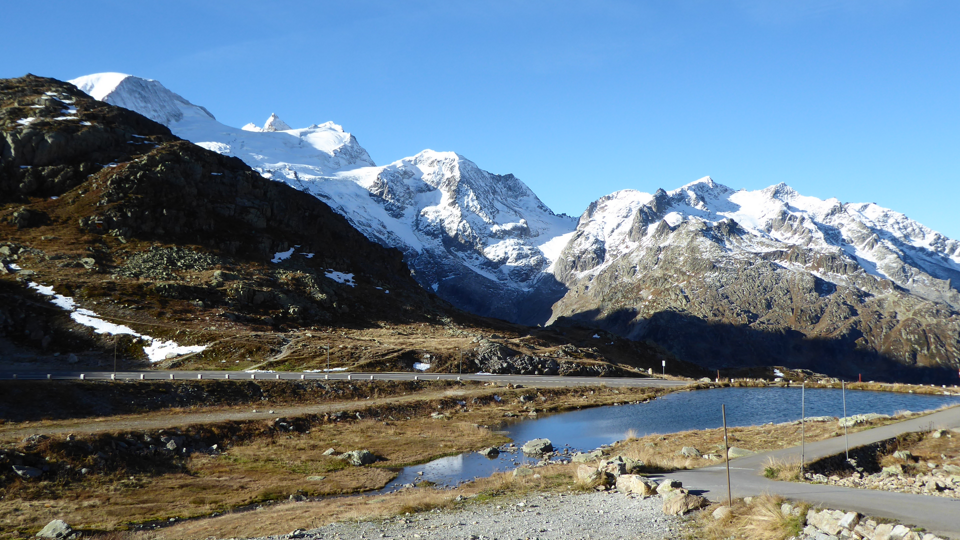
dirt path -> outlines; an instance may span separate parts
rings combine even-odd
[[[343,401],[309,405],[278,405],[255,409],[253,404],[244,406],[196,412],[182,409],[168,410],[136,415],[126,415],[101,418],[88,418],[58,421],[27,422],[6,428],[0,425],[0,441],[9,442],[33,435],[89,434],[102,432],[154,430],[198,424],[208,424],[232,421],[266,420],[281,417],[292,417],[341,411],[357,410],[369,407],[428,400],[452,396],[475,396],[496,391],[492,389],[452,390],[420,392],[415,394],[363,400]]]

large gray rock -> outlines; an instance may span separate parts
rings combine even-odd
[[[572,461],[575,463],[587,463],[595,461],[603,457],[603,452],[599,450],[595,450],[588,453],[577,453],[572,456]]]
[[[632,494],[639,495],[643,497],[648,497],[657,494],[657,483],[640,475],[628,474],[623,474],[618,477],[616,481],[616,486],[619,491],[626,494]]]
[[[58,539],[65,539],[73,535],[73,530],[66,522],[56,519],[47,524],[44,528],[35,535],[39,538]]]
[[[661,495],[665,495],[670,492],[682,488],[682,482],[677,480],[669,479],[663,479],[658,485],[657,489],[657,493]]]
[[[486,458],[492,459],[496,458],[500,453],[499,449],[495,447],[490,447],[482,449],[478,452]]]
[[[530,440],[522,446],[522,453],[533,456],[540,456],[547,453],[552,452],[554,448],[551,441],[545,438]]]
[[[855,512],[847,512],[840,520],[838,524],[841,528],[849,531],[853,531],[859,523],[861,517],[859,513]]]
[[[819,530],[829,535],[837,536],[841,529],[840,522],[844,517],[844,513],[832,510],[823,510],[818,512],[814,511],[808,512],[807,517],[807,523],[815,527]]]
[[[674,496],[664,497],[663,508],[664,513],[670,515],[683,515],[691,511],[706,507],[709,503],[704,497],[691,494],[683,490],[679,490]]]
[[[610,486],[616,483],[616,478],[611,473],[600,470],[593,466],[584,464],[577,467],[577,479],[579,483],[589,486]]]
[[[701,453],[697,448],[693,447],[684,447],[677,453],[680,455],[686,457],[694,458],[698,458],[703,457]]]
[[[617,457],[601,462],[598,467],[599,470],[612,474],[617,477],[627,473],[627,464],[621,456],[617,456]]]
[[[748,456],[754,454],[754,452],[736,447],[729,447],[728,452],[728,458],[731,459]]]
[[[356,451],[347,452],[338,456],[341,459],[348,461],[351,465],[358,466],[368,465],[374,463],[378,460],[376,456],[367,450],[354,450]]]

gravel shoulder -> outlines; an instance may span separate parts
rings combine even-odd
[[[270,540],[284,540],[289,538],[354,540],[376,538],[443,540],[455,539],[476,540],[536,539],[543,540],[578,538],[596,540],[683,539],[683,518],[663,514],[661,497],[642,498],[611,492],[591,492],[571,494],[539,493],[516,499],[501,499],[479,503],[470,503],[457,510],[437,510],[384,520],[336,523],[308,531],[297,531],[287,535],[266,537]]]

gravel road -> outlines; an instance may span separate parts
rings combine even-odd
[[[437,510],[380,521],[339,523],[308,531],[297,531],[288,535],[268,537],[268,540],[285,540],[291,538],[337,540],[350,540],[388,538],[399,539],[450,540],[496,540],[535,539],[544,540],[577,538],[595,540],[682,539],[683,519],[663,514],[661,497],[643,499],[612,492],[595,492],[579,494],[532,494],[524,498],[500,500],[488,503],[467,504],[464,508],[453,510]]]

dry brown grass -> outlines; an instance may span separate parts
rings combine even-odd
[[[800,461],[796,459],[792,460],[785,460],[769,457],[764,465],[764,476],[770,479],[785,481],[799,481],[801,472]]]
[[[611,453],[644,461],[650,470],[665,470],[688,469],[706,466],[723,460],[723,429],[679,432],[665,435],[654,434],[639,438],[629,438],[616,444]],[[801,426],[797,424],[770,424],[758,426],[728,428],[728,444],[755,452],[767,451],[798,446],[801,441]],[[817,441],[841,435],[844,431],[832,422],[808,422],[803,429],[807,442]],[[717,456],[717,460],[679,456],[678,452],[685,446],[695,447],[706,456],[712,454]],[[902,418],[878,420],[847,429],[851,433],[898,421]]]
[[[801,517],[783,515],[780,508],[784,501],[780,496],[763,495],[751,499],[749,504],[740,499],[734,502],[731,515],[721,520],[714,519],[712,513],[718,506],[714,505],[701,512],[694,522],[695,538],[705,540],[723,540],[738,539],[761,540],[784,540],[798,534],[802,529],[803,518],[807,509],[806,505],[801,505]]]
[[[459,495],[468,498],[464,504],[483,503],[495,497],[521,496],[533,492],[569,488],[573,477],[573,468],[568,465],[554,465],[536,469],[536,475],[514,477],[511,473],[500,473],[472,482],[453,490],[441,490],[429,488],[416,488],[385,495],[335,498],[312,502],[286,503],[263,507],[254,511],[227,514],[213,518],[182,523],[162,530],[157,539],[169,540],[263,536],[281,531],[316,528],[333,522],[381,519],[402,514],[454,506]]]
[[[283,500],[293,494],[320,496],[354,493],[378,489],[396,476],[391,469],[506,442],[502,436],[480,425],[498,423],[506,414],[523,415],[533,408],[543,411],[648,399],[659,393],[648,389],[576,388],[547,389],[482,387],[446,390],[447,397],[361,410],[366,419],[335,422],[312,419],[308,432],[272,433],[263,430],[264,422],[233,423],[224,433],[241,435],[220,457],[195,453],[180,469],[158,470],[151,473],[97,473],[67,482],[46,480],[39,482],[16,481],[0,489],[0,532],[0,538],[12,538],[36,532],[51,519],[60,518],[87,530],[113,531],[141,522],[206,516],[254,503]],[[367,467],[353,467],[321,453],[331,446],[340,452],[366,448],[386,460]],[[509,489],[490,486],[491,491],[512,491],[523,485],[540,486],[542,480],[510,479]],[[495,393],[504,397],[498,404],[491,398],[474,404],[471,398]],[[537,399],[522,405],[517,398],[523,393]],[[428,414],[440,410],[448,419],[431,419]],[[344,409],[363,405],[365,400],[343,403]],[[203,425],[206,431],[217,432],[221,424]],[[43,444],[51,449],[62,434]],[[306,480],[311,476],[323,476],[323,480]],[[469,407],[458,405],[457,400],[469,402]]]

